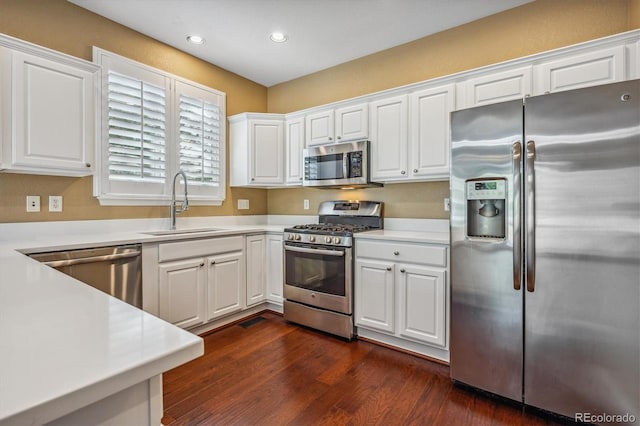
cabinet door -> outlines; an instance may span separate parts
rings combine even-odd
[[[267,277],[267,300],[281,305],[283,301],[283,239],[282,235],[272,235],[270,234],[266,236],[267,246],[267,259],[266,263]]]
[[[28,167],[47,173],[75,176],[91,174],[95,139],[94,73],[20,52],[14,51],[12,55],[12,125],[13,131],[11,164],[17,168]]]
[[[292,185],[301,185],[303,178],[302,172],[303,170],[303,160],[302,155],[304,147],[304,118],[302,117],[295,119],[287,120],[285,125],[286,125],[285,149],[286,153],[286,183]]]
[[[410,116],[411,130],[410,141],[411,153],[410,157],[411,169],[410,176],[420,178],[427,178],[448,177],[449,171],[450,129],[450,112],[454,110],[455,96],[455,84],[424,90],[410,94]]]
[[[284,124],[280,121],[266,120],[250,120],[249,125],[249,137],[251,145],[251,170],[250,185],[280,184],[284,184],[284,157],[283,150],[284,146],[283,131]]]
[[[247,283],[246,302],[247,306],[261,302],[266,299],[266,245],[264,235],[259,235],[255,236],[246,236]]]
[[[625,46],[618,46],[574,56],[567,57],[536,66],[537,86],[536,94],[540,94],[580,88],[621,81],[625,80]]]
[[[459,107],[468,108],[481,105],[490,104],[517,99],[521,99],[532,93],[532,66],[527,66],[521,68],[499,72],[471,79],[464,83],[466,90],[466,100],[465,105]]]
[[[368,139],[368,104],[362,104],[353,106],[341,108],[335,110],[335,133],[336,141],[340,142],[353,140],[364,139]]]
[[[334,142],[334,110],[329,110],[313,114],[307,115],[305,119],[306,146],[320,145]]]
[[[203,258],[197,258],[159,264],[159,317],[179,327],[188,328],[203,323],[205,314],[204,310],[205,302],[204,285],[205,271]]]
[[[355,282],[355,325],[390,333],[394,333],[394,264],[390,262],[381,262],[357,259],[356,263]]]
[[[207,274],[207,321],[220,317],[227,314],[239,311],[244,307],[244,290],[246,286],[245,273],[246,267],[243,254],[242,252],[234,252],[226,254],[213,256],[207,258],[208,269]]]
[[[383,181],[387,179],[407,178],[408,121],[407,106],[407,96],[403,95],[370,103],[371,127],[371,180]]]
[[[399,322],[398,333],[402,336],[415,340],[434,345],[445,346],[446,312],[445,271],[440,269],[434,269],[411,265],[402,264],[397,266],[399,288],[398,313]]]

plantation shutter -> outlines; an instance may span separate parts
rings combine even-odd
[[[166,96],[164,87],[159,87],[136,78],[109,71],[108,78],[108,167],[109,179],[164,183],[166,175]]]
[[[221,135],[220,110],[218,106],[204,100],[181,94],[179,100],[179,167],[187,176],[189,183],[194,183],[219,187],[221,180]]]

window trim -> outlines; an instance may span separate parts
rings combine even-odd
[[[95,155],[95,171],[93,179],[93,194],[99,201],[100,205],[109,206],[169,206],[171,199],[171,186],[173,177],[178,170],[180,141],[179,136],[179,85],[191,86],[216,100],[220,114],[220,166],[219,187],[207,186],[206,188],[214,193],[204,194],[203,186],[196,183],[189,186],[189,200],[191,205],[221,206],[226,197],[226,93],[183,78],[97,47],[93,45],[93,61],[100,66],[98,85],[100,94],[97,102],[96,119],[98,126]],[[166,138],[165,179],[164,183],[135,185],[135,182],[131,182],[132,187],[153,188],[149,193],[139,189],[130,193],[111,191],[111,183],[119,181],[109,180],[108,160],[109,156],[108,95],[108,75],[109,69],[124,75],[142,79],[142,75],[153,75],[158,81],[163,80],[166,94],[166,123],[165,130]]]

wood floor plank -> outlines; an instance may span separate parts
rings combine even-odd
[[[561,424],[524,410],[518,405],[510,404],[452,385],[448,367],[368,342],[360,341],[347,342],[329,335],[286,322],[281,316],[268,312],[260,314],[264,320],[244,328],[237,324],[204,336],[205,355],[163,375],[165,414],[162,421],[165,426],[191,425],[359,425],[363,424],[392,425],[478,425],[482,426],[551,425]]]

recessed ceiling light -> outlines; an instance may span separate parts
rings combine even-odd
[[[275,42],[278,43],[286,42],[288,39],[288,37],[284,34],[279,32],[275,32],[270,34],[270,39]]]
[[[205,43],[205,39],[203,37],[196,35],[191,35],[187,36],[187,38],[188,41],[193,44],[203,44]]]

